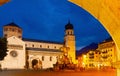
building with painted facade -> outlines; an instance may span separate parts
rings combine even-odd
[[[104,66],[113,67],[115,62],[116,62],[116,57],[117,59],[116,54],[117,51],[116,46],[113,40],[112,39],[108,39],[104,41],[98,45],[98,49],[100,53],[100,58],[99,62],[100,60],[100,65],[104,67]]]
[[[91,68],[99,68],[97,69],[104,68],[115,68],[115,63],[117,59],[116,54],[117,51],[116,46],[113,40],[110,38],[111,39],[107,39],[102,42],[98,44],[98,48],[93,50],[88,50],[87,52],[83,53],[82,54],[78,56],[78,64],[80,67]]]
[[[99,52],[98,51],[94,49],[95,50],[89,50],[88,52],[84,53],[78,57],[78,63],[80,64],[77,64],[81,67],[88,68],[98,68],[99,60]]]

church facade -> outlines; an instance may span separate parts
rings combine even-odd
[[[3,29],[3,36],[7,38],[8,44],[7,46],[8,50],[7,54],[9,54],[3,59],[5,60],[0,61],[1,67],[3,69],[26,69],[24,68],[31,69],[35,69],[33,68],[41,69],[52,68],[53,66],[63,54],[63,50],[61,48],[64,46],[69,47],[68,56],[75,65],[76,61],[76,57],[75,38],[74,33],[73,26],[69,21],[67,25],[65,25],[65,30],[64,43],[51,41],[38,40],[32,39],[27,39],[22,37],[22,28],[15,24],[16,23],[11,23],[4,26]]]

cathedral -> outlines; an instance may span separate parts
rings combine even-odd
[[[76,64],[76,55],[75,38],[73,26],[69,21],[65,26],[65,31],[64,40],[63,42],[65,43],[50,41],[39,40],[33,39],[27,39],[22,37],[22,28],[17,25],[18,24],[12,23],[8,24],[3,26],[3,37],[7,38],[8,43],[7,46],[7,50],[8,48],[7,56],[3,59],[5,60],[0,61],[1,67],[3,69],[32,69],[36,67],[39,67],[37,68],[42,69],[53,68],[53,64],[57,64],[56,63],[58,60],[63,54],[64,49],[60,49],[63,48],[65,45],[65,47],[69,47],[67,55],[71,60],[72,63]]]

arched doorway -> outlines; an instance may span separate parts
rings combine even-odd
[[[33,59],[32,62],[32,68],[36,70],[38,69],[38,60],[37,59]]]
[[[42,61],[41,61],[38,59],[33,59],[32,62],[32,69],[36,70],[41,69],[42,69]]]

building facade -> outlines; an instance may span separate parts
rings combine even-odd
[[[26,66],[25,65],[26,59],[25,58],[26,54],[25,56],[25,42],[18,38],[14,36],[7,38],[8,43],[7,47],[8,49],[7,56],[3,59],[5,60],[1,61],[2,63],[1,64],[1,68],[4,69],[19,69],[17,68],[22,69]]]
[[[104,66],[102,67],[107,66],[105,67],[109,66],[107,67],[113,67],[115,62],[116,62],[116,50],[117,52],[116,46],[113,40],[111,39],[107,40],[104,41],[98,45],[98,49],[100,52],[100,62],[101,66]]]
[[[96,50],[91,50],[87,53],[88,59],[87,67],[90,68],[98,68],[99,66],[98,67],[99,61],[99,52]]]
[[[54,63],[55,65],[57,61],[57,58],[61,56],[63,52],[59,49],[64,46],[63,45],[62,43],[53,42],[45,41],[37,40],[27,39],[23,39],[23,41],[24,41],[26,45],[25,44],[26,48],[27,56],[28,60],[27,58],[29,64],[29,68],[32,69],[34,66],[34,64],[32,64],[33,60],[37,60],[39,64],[37,64],[38,66],[38,68],[44,68],[42,69],[48,68],[52,68]]]
[[[93,50],[89,50],[85,53],[83,53],[79,56],[78,57],[78,62],[80,67],[91,68],[96,68],[100,69],[105,68],[115,68],[115,63],[117,59],[116,54],[116,50],[117,52],[116,46],[113,40],[112,39],[108,39],[98,44],[98,48]]]
[[[61,54],[62,56],[64,51],[60,49],[64,46],[69,47],[68,56],[70,58],[71,58],[72,63],[75,63],[76,59],[75,52],[76,54],[75,42],[75,38],[74,33],[73,26],[69,21],[67,25],[65,25],[65,35],[64,40],[61,44],[61,42],[48,41],[40,40],[30,39],[26,39],[22,37],[22,28],[15,24],[16,23],[11,23],[4,26],[3,29],[3,37],[6,37],[8,42],[8,50],[7,54],[8,54],[3,61],[0,61],[0,62],[2,69],[26,69],[24,68],[33,69],[40,69],[53,68],[53,64],[57,64],[56,63],[61,56]],[[65,42],[64,44],[62,43]]]
[[[78,63],[80,64],[77,64],[81,67],[88,68],[98,68],[99,60],[99,52],[98,51],[94,49],[95,50],[89,50],[88,52],[84,53],[78,57]]]

